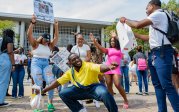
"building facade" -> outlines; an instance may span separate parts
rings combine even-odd
[[[104,41],[104,28],[108,26],[113,24],[111,22],[97,21],[90,20],[74,19],[65,18],[55,17],[59,22],[59,38],[57,46],[61,47],[65,47],[69,44],[75,45],[75,41],[76,43],[74,36],[72,32],[78,32],[82,33],[85,39],[90,44],[89,33],[93,33],[95,37],[100,38],[101,41],[103,46],[106,46],[106,44]],[[15,39],[15,45],[24,47],[26,50],[29,49],[30,49],[28,40],[27,39],[27,30],[31,20],[31,15],[16,14],[6,13],[0,13],[0,20],[7,20],[14,21],[15,25],[15,27],[14,29],[16,34],[19,35],[20,39],[20,42],[17,42],[17,39]],[[50,33],[50,34],[53,39],[53,33],[54,31],[53,24],[37,21],[33,30],[34,38],[38,38],[41,34],[46,33]]]

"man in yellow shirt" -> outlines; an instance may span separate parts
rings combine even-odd
[[[44,93],[48,91],[66,83],[70,80],[73,84],[73,86],[66,88],[61,91],[60,91],[59,95],[65,104],[69,107],[72,112],[78,112],[84,108],[78,101],[78,100],[93,99],[104,102],[104,104],[107,108],[109,112],[118,112],[118,108],[115,101],[113,97],[108,91],[104,85],[99,83],[98,76],[98,74],[103,73],[110,70],[115,69],[118,65],[114,63],[109,66],[96,64],[91,63],[82,61],[77,54],[73,53],[71,53],[68,58],[69,62],[72,66],[73,67],[66,72],[65,71],[64,75],[51,84],[50,86],[42,90],[42,93]]]

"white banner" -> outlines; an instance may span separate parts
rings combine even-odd
[[[132,31],[131,26],[130,28],[127,24],[123,24],[120,22],[118,22],[116,27],[119,40],[122,53],[123,52],[129,52],[137,46],[137,42]]]
[[[51,62],[52,62],[58,66],[63,72],[65,72],[70,69],[69,65],[67,64],[68,62],[68,57],[70,53],[68,51],[64,46],[62,49],[60,49],[58,53],[57,53],[51,58]]]
[[[43,0],[34,0],[34,13],[37,18],[37,20],[46,22],[50,23],[54,23],[54,17],[53,8],[53,4],[51,2]]]

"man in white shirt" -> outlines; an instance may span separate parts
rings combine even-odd
[[[133,21],[128,19],[124,17],[121,17],[120,20],[121,23],[125,23],[134,28],[142,28],[150,25],[149,30],[149,35],[145,35],[135,34],[135,37],[141,39],[145,41],[149,41],[151,52],[149,56],[149,58],[148,63],[151,74],[153,85],[154,85],[157,99],[158,107],[158,112],[167,112],[166,95],[167,95],[170,102],[173,108],[174,112],[179,112],[179,97],[172,83],[171,77],[172,71],[173,50],[171,44],[165,35],[154,29],[154,27],[159,29],[165,32],[167,32],[168,28],[168,21],[167,16],[161,9],[161,1],[159,0],[151,0],[148,4],[146,8],[146,12],[148,16],[147,18],[140,21]]]

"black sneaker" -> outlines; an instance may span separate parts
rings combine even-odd
[[[10,106],[9,105],[9,103],[2,103],[1,105],[0,103],[0,107]]]

